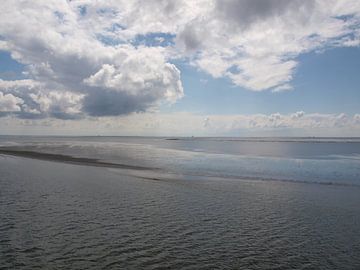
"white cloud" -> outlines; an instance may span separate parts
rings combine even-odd
[[[304,116],[305,112],[304,114],[304,111],[300,111],[296,112],[290,115],[291,118],[294,119],[298,119]]]
[[[161,49],[141,47],[137,49],[127,48],[122,51],[122,60],[114,65],[109,64],[105,64],[94,74],[89,77],[84,79],[84,83],[88,85],[118,91],[125,92],[130,95],[137,96],[144,96],[149,95],[153,96],[154,100],[162,98],[173,102],[184,95],[180,79],[180,71],[172,64],[166,62]]]
[[[14,113],[18,116],[24,118],[55,117],[57,118],[68,119],[81,116],[83,94],[66,91],[50,90],[45,88],[44,84],[31,80],[24,80],[6,81],[0,80],[0,93],[6,93],[3,97],[7,97],[7,101],[11,100],[14,107],[16,103],[16,109],[10,110],[1,110]]]
[[[3,112],[16,112],[21,110],[21,108],[20,106],[23,102],[23,100],[11,94],[5,94],[1,92],[0,93],[0,113]]]
[[[0,49],[10,52],[13,59],[25,65],[27,80],[0,83],[6,88],[5,84],[17,84],[5,92],[23,100],[24,104],[20,106],[19,116],[39,116],[70,117],[83,115],[100,116],[118,115],[148,111],[163,102],[174,102],[184,95],[179,71],[172,60],[179,59],[186,60],[199,69],[215,77],[227,77],[236,85],[255,91],[270,89],[275,92],[292,89],[291,82],[298,64],[297,56],[307,52],[341,46],[360,46],[360,1],[354,0],[339,1],[333,0],[267,0],[228,0],[130,1],[120,0],[98,1],[83,0],[67,1],[48,0],[30,1],[16,1],[4,0],[0,12]]]
[[[198,52],[194,55],[193,64],[215,77],[227,76],[236,84],[258,92],[272,87],[275,91],[291,89],[290,83],[297,66],[297,56],[310,51],[333,46],[359,46],[359,36],[357,31],[360,20],[360,6],[359,1],[304,1],[296,0],[292,1],[274,0],[269,1],[253,0],[217,0],[214,9],[185,25],[179,35],[180,43],[185,44],[186,49]]]
[[[13,58],[26,66],[26,73],[32,82],[40,84],[42,89],[41,98],[35,98],[35,94],[24,102],[30,101],[25,107],[24,112],[35,112],[31,106],[32,101],[36,102],[42,111],[56,108],[48,104],[50,99],[62,113],[53,113],[41,114],[55,117],[78,113],[80,109],[84,114],[95,115],[116,115],[148,110],[163,101],[174,102],[183,96],[183,90],[180,79],[180,72],[173,64],[169,63],[164,48],[160,47],[154,48],[139,47],[131,45],[128,39],[127,44],[115,45],[104,44],[99,36],[106,38],[106,34],[113,34],[112,28],[120,17],[117,3],[110,3],[91,8],[89,3],[86,16],[81,15],[79,9],[82,5],[88,5],[86,1],[63,2],[55,1],[46,1],[14,3],[6,0],[2,5],[0,20],[0,35],[3,40],[2,47],[10,52]],[[15,91],[20,96],[26,94]]]
[[[353,117],[353,121],[358,124],[360,124],[360,114],[355,114]]]
[[[203,127],[205,128],[209,128],[211,125],[211,121],[209,117],[206,117],[203,122]]]
[[[175,136],[274,136],[278,135],[285,136],[358,136],[360,129],[360,124],[359,115],[350,116],[343,114],[303,114],[300,118],[301,112],[286,114],[275,113],[266,115],[262,114],[242,115],[238,114],[234,115],[212,115],[208,116],[197,114],[182,112],[176,113],[133,113],[125,116],[117,117],[106,117],[98,118],[96,117],[70,120],[54,119],[16,119],[8,117],[0,118],[0,133],[19,134],[23,134],[24,131],[23,126],[31,126],[33,128],[25,131],[34,134],[95,135],[144,135]],[[294,118],[294,114],[299,116]]]
[[[60,91],[52,91],[48,93],[37,92],[39,93],[33,93],[29,95],[35,103],[37,103],[41,112],[51,112],[54,116],[55,114],[68,115],[75,115],[81,113],[81,100],[83,99],[83,95],[75,94],[71,92]]]

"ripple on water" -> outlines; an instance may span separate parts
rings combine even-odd
[[[360,269],[360,208],[359,190],[349,187],[277,182],[247,182],[227,180],[151,181],[122,175],[116,171],[99,168],[93,168],[22,159],[17,162],[0,162],[0,171],[7,177],[0,177],[0,215],[0,252],[1,269],[20,269],[38,268],[59,269],[157,269],[162,268],[181,269]]]

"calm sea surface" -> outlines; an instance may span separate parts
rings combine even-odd
[[[146,138],[124,137],[18,137],[2,136],[0,140],[0,148],[96,159],[103,162],[145,167],[145,170],[118,169],[33,159],[0,154],[0,269],[290,269],[360,269],[360,138]]]

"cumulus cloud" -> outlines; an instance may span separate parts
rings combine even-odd
[[[208,116],[199,114],[182,112],[174,113],[154,113],[147,112],[132,114],[121,117],[96,117],[81,119],[64,120],[51,118],[47,119],[16,119],[8,117],[4,117],[0,118],[0,126],[7,127],[1,131],[11,134],[23,134],[24,130],[23,126],[32,126],[33,128],[25,131],[35,134],[94,135],[94,134],[107,135],[141,135],[180,136],[270,136],[276,135],[289,136],[358,136],[360,129],[360,119],[358,114],[351,116],[343,114],[305,114],[297,119],[292,116],[298,113],[282,114],[278,113],[268,114],[258,114],[246,115],[242,114],[226,115],[212,115]]]
[[[180,71],[172,64],[166,63],[164,57],[157,49],[151,48],[142,48],[135,49],[127,49],[122,51],[122,60],[118,61],[113,64],[103,64],[100,69],[82,81],[89,86],[99,87],[120,92],[125,92],[131,95],[137,95],[152,92],[158,92],[153,94],[162,95],[171,100],[175,100],[182,96],[182,89],[180,81]]]
[[[305,112],[304,114],[304,111],[300,111],[296,112],[290,115],[291,118],[294,119],[298,119],[304,116]]]
[[[16,103],[16,115],[20,117],[44,117],[75,118],[88,115],[95,116],[113,116],[148,111],[164,102],[174,103],[183,96],[181,75],[173,60],[181,59],[214,77],[227,77],[236,85],[255,91],[270,90],[274,92],[292,90],[291,81],[298,65],[297,56],[307,52],[341,46],[360,46],[360,2],[356,0],[337,1],[333,0],[292,0],[211,0],[147,1],[139,0],[129,1],[121,0],[99,1],[82,0],[66,1],[47,0],[33,1],[16,1],[4,0],[0,12],[0,49],[9,52],[13,59],[24,65],[27,80],[7,82],[2,81],[1,91],[8,95],[6,100],[22,99],[24,103]],[[282,120],[274,120],[279,124]]]
[[[162,101],[166,101],[172,103],[183,96],[183,90],[180,79],[180,71],[172,64],[166,62],[164,56],[159,51],[159,49],[141,47],[137,49],[128,48],[122,51],[122,61],[118,61],[114,64],[103,64],[100,69],[83,80],[84,85],[92,87],[92,89],[87,89],[88,93],[84,100],[84,109],[89,115],[96,116],[127,114],[133,112],[142,112]]]
[[[360,114],[355,114],[353,117],[353,121],[356,123],[360,124]]]
[[[70,119],[82,116],[82,100],[84,96],[83,94],[67,91],[51,90],[44,87],[47,85],[31,80],[24,80],[6,81],[0,80],[0,93],[4,93],[4,97],[12,101],[13,107],[16,105],[16,110],[9,110],[8,106],[4,106],[0,101],[0,111],[6,111],[22,118],[37,118],[52,117],[64,119]]]
[[[0,112],[16,112],[21,110],[21,108],[20,106],[23,102],[24,101],[20,98],[13,96],[15,95],[9,94],[5,94],[1,92],[0,93]]]
[[[294,1],[272,0],[268,1],[254,0],[220,0],[215,2],[215,8],[197,20],[191,22],[183,28],[183,43],[191,45],[198,48],[197,54],[194,55],[193,64],[198,67],[216,77],[228,76],[236,84],[258,92],[269,88],[275,91],[288,90],[292,88],[290,84],[297,66],[297,55],[321,48],[336,46],[357,46],[359,38],[355,33],[360,20],[360,5],[358,1]],[[202,27],[202,31],[193,31],[199,27]]]
[[[101,19],[111,16],[114,20],[117,15],[115,2],[111,7],[107,5],[96,7],[91,14],[89,9],[82,15],[78,8],[85,7],[79,2],[75,3],[54,1],[24,2],[18,3],[18,7],[10,1],[5,1],[2,8],[0,23],[0,35],[3,39],[2,49],[9,51],[15,60],[25,65],[29,80],[8,82],[13,86],[7,87],[6,82],[2,81],[3,87],[8,92],[24,100],[24,104],[17,115],[23,117],[42,117],[49,116],[63,118],[70,118],[88,114],[94,116],[117,115],[147,110],[163,102],[168,102],[172,103],[183,96],[183,90],[180,78],[180,72],[175,65],[169,63],[163,48],[159,47],[149,48],[142,46],[132,46],[130,40],[125,44],[112,44],[108,47],[99,36],[105,37],[105,34],[114,32],[115,23],[110,25]],[[94,28],[90,26],[99,21],[99,26]]]

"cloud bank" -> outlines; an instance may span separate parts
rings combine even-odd
[[[360,114],[348,115],[343,113],[337,114],[329,114],[307,113],[300,111],[295,113],[285,114],[276,113],[272,114],[257,114],[245,115],[241,114],[227,115],[207,115],[184,112],[172,113],[147,112],[140,114],[132,114],[121,117],[95,117],[83,119],[78,119],[66,120],[50,118],[44,119],[15,119],[10,116],[0,118],[0,126],[5,127],[1,132],[4,134],[15,134],[24,135],[24,132],[29,135],[110,135],[125,135],[170,136],[280,136],[358,136],[360,129]],[[27,130],[26,127],[33,127]]]
[[[0,12],[0,50],[9,52],[12,58],[25,66],[24,80],[0,81],[0,116],[15,115],[21,118],[38,118],[51,117],[63,119],[74,119],[89,116],[113,116],[152,110],[163,103],[174,103],[184,95],[180,72],[174,63],[181,59],[216,78],[227,77],[236,85],[255,91],[271,90],[282,91],[292,89],[291,81],[296,71],[298,55],[312,51],[342,46],[360,46],[360,2],[356,0],[337,1],[333,0],[231,0],[127,1],[123,0],[93,1],[84,0],[62,1],[54,0],[18,1],[4,0]],[[274,114],[274,122],[279,121]]]

